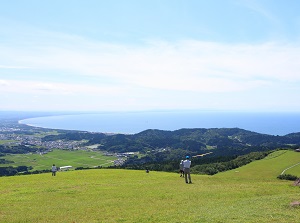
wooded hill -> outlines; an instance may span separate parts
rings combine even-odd
[[[110,152],[116,152],[120,153],[127,152],[137,152],[146,153],[150,151],[170,151],[184,154],[195,155],[207,152],[213,152],[214,156],[222,156],[241,155],[256,151],[266,151],[275,149],[280,147],[289,148],[293,147],[298,148],[300,144],[300,133],[293,133],[282,136],[278,136],[263,134],[237,128],[211,128],[209,129],[199,128],[193,129],[183,129],[172,131],[156,130],[152,129],[131,135],[122,134],[108,135],[101,133],[80,132],[76,131],[70,131],[57,135],[50,135],[43,138],[46,141],[50,141],[62,139],[69,140],[88,140],[88,145],[96,144],[100,144],[99,149]]]

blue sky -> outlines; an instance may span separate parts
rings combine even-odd
[[[191,109],[202,110],[267,111],[281,111],[300,112],[300,0],[171,0],[112,0],[108,1],[94,0],[53,0],[49,1],[29,0],[1,1],[0,16],[0,110],[39,111],[114,111]]]

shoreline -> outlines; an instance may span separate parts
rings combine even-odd
[[[80,132],[97,133],[104,134],[108,136],[113,135],[121,134],[126,135],[132,135],[134,134],[126,133],[121,133],[107,132],[91,131],[84,130],[70,129],[54,128],[45,127],[33,125],[34,124],[27,124],[19,122],[26,119],[24,119],[20,120],[18,120],[18,124],[21,125],[25,125],[29,127],[39,128],[44,129],[59,130],[64,131],[73,131]]]
[[[296,125],[300,122],[300,113],[245,113],[227,112],[223,113],[219,112],[212,113],[208,112],[188,112],[184,113],[176,112],[115,112],[110,113],[93,113],[75,114],[49,115],[20,119],[17,123],[33,127],[71,131],[93,132],[107,134],[124,134],[129,135],[136,134],[149,129],[156,129],[164,131],[173,131],[181,129],[185,129],[202,128],[206,129],[213,128],[238,128],[263,134],[284,136],[291,133],[300,132],[300,126]]]

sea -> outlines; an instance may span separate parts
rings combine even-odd
[[[90,113],[78,114],[60,115],[37,117],[20,120],[18,123],[39,127],[55,129],[74,130],[94,132],[109,133],[134,134],[141,132],[148,129],[168,130],[172,131],[184,128],[239,128],[259,133],[273,135],[278,135],[282,136],[291,133],[300,132],[300,113],[283,112],[247,112],[201,111],[140,111],[136,112],[112,112]]]

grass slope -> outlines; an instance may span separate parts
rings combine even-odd
[[[228,177],[233,178],[244,179],[267,180],[268,178],[272,179],[275,178],[282,173],[283,170],[295,164],[300,162],[300,154],[292,151],[286,150],[280,150],[268,155],[265,159],[253,162],[240,168],[218,174],[224,177]],[[295,174],[300,176],[300,172],[297,171],[299,167],[295,167],[290,169],[285,173]]]
[[[290,202],[300,199],[300,188],[292,186],[290,181],[283,181],[276,179],[283,169],[300,161],[300,153],[288,151],[280,151],[270,155],[266,159],[257,161],[241,168],[212,176],[200,175],[192,175],[193,184],[185,184],[183,179],[177,173],[151,172],[147,175],[144,171],[126,170],[111,170],[107,169],[63,172],[59,172],[56,177],[46,174],[26,176],[4,177],[0,178],[0,222],[40,222],[70,222],[82,223],[105,222],[219,222],[237,222],[299,222],[299,207],[290,207]]]

